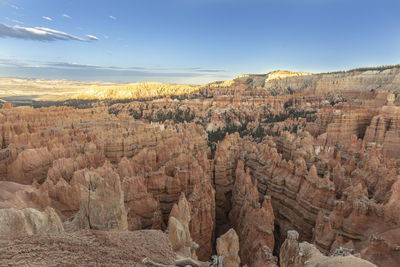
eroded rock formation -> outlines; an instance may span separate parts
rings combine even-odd
[[[189,224],[191,219],[190,212],[190,207],[188,202],[183,193],[179,200],[178,204],[174,205],[169,218],[168,227],[168,236],[170,240],[173,250],[183,257],[188,257],[197,258],[195,250],[199,247],[197,244],[193,242],[189,229]]]
[[[332,256],[328,257],[324,255],[313,245],[306,242],[298,243],[298,233],[295,231],[288,231],[288,235],[285,241],[282,246],[280,256],[280,266],[285,267],[322,266],[327,266],[366,267],[370,267],[377,266],[367,261],[362,259],[361,259],[352,255],[342,255]]]
[[[48,207],[45,211],[41,212],[37,210],[31,208],[27,208],[20,210],[16,210],[12,208],[8,209],[0,209],[0,238],[12,239],[14,238],[32,235],[49,234],[53,234],[63,232],[64,230],[63,226],[60,219],[53,209]]]
[[[71,182],[72,186],[77,185],[80,189],[80,206],[78,211],[71,220],[66,223],[68,228],[86,229],[103,230],[109,230],[124,231],[128,229],[127,215],[124,204],[124,196],[121,187],[120,179],[117,173],[113,172],[110,167],[105,166],[94,171],[89,171],[85,170],[76,172]]]
[[[18,107],[5,103],[0,112],[0,217],[16,221],[19,228],[7,230],[12,239],[25,235],[51,233],[46,242],[59,235],[73,243],[76,231],[85,231],[91,235],[101,233],[118,243],[123,242],[120,235],[145,229],[168,230],[168,251],[156,250],[165,256],[174,250],[187,262],[198,258],[205,264],[213,254],[224,255],[223,265],[276,266],[278,255],[281,265],[291,261],[297,266],[321,264],[364,264],[358,256],[379,266],[397,266],[400,262],[400,221],[399,98],[400,72],[398,67],[375,69],[326,74],[279,72],[262,75],[243,75],[231,81],[213,83],[205,86],[193,87],[177,98],[163,98],[117,103],[107,101],[91,102],[91,108],[78,109],[64,106],[44,108]],[[299,238],[285,240],[288,230],[296,230]],[[149,261],[170,264],[174,262],[149,257]],[[333,256],[344,251],[357,256]],[[110,242],[95,240],[97,244],[109,247]],[[66,233],[58,225],[56,217],[63,223]],[[78,101],[76,106],[90,107]]]
[[[231,229],[217,239],[217,243],[216,247],[218,255],[223,257],[222,266],[225,267],[236,267],[240,266],[240,258],[238,254],[239,252],[239,239],[234,229]]]
[[[240,253],[241,262],[250,266],[262,266],[267,264],[271,257],[270,253],[274,247],[274,216],[270,196],[265,196],[261,205],[259,202],[259,194],[257,188],[257,182],[253,183],[249,171],[244,172],[244,164],[242,160],[237,163],[236,178],[232,194],[232,209],[229,214],[230,222],[232,223],[238,234],[240,242]]]

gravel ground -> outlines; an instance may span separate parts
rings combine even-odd
[[[129,266],[144,266],[141,262],[143,258],[148,257],[156,262],[166,264],[174,264],[175,256],[167,237],[163,232],[156,230],[140,230],[142,231],[125,232],[84,231],[52,235],[30,236],[9,241],[0,239],[0,266]]]

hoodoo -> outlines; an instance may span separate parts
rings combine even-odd
[[[17,262],[14,256],[24,250],[32,251],[35,246],[45,256],[53,249],[59,257],[36,259],[36,264],[62,264],[74,259],[73,248],[85,251],[83,262],[97,261],[95,250],[103,251],[102,257],[120,255],[123,251],[133,253],[115,260],[104,260],[105,264],[143,264],[147,266],[255,266],[396,266],[400,264],[400,196],[398,140],[400,135],[398,122],[400,77],[400,68],[395,66],[379,71],[360,70],[331,74],[280,72],[263,75],[245,75],[225,83],[214,83],[199,87],[179,100],[168,98],[109,102],[99,99],[86,108],[80,109],[67,105],[37,108],[4,104],[0,112],[0,180],[0,245],[0,262],[8,264],[27,263],[32,255],[28,253],[25,261]]]

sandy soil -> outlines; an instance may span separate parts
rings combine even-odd
[[[9,241],[9,240],[0,239],[0,266],[144,266],[141,262],[146,256],[156,262],[166,264],[173,264],[176,256],[172,250],[166,234],[157,230],[142,230],[131,232],[113,232],[91,231],[84,231],[47,236],[31,236]]]

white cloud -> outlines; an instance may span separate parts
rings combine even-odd
[[[18,24],[25,24],[23,22],[16,20],[12,19],[11,21]]]
[[[64,32],[48,28],[40,27],[36,27],[34,28],[40,30],[59,36],[67,37],[66,38],[80,41],[84,41],[85,40],[81,38]]]
[[[49,21],[53,21],[53,19],[49,17],[45,16],[42,17],[42,18]]]
[[[117,18],[111,15],[108,17],[113,20],[116,20]]]
[[[3,4],[4,5],[12,8],[17,10],[21,9],[19,7],[10,3],[6,1],[0,0],[0,4]]]
[[[86,34],[88,35],[86,35],[89,39],[94,40],[99,40],[99,38],[93,35]]]
[[[213,81],[231,79],[231,74],[226,72],[208,73],[196,71],[198,69],[204,70],[199,67],[195,67],[183,69],[176,69],[169,67],[162,68],[158,67],[145,67],[141,66],[131,67],[109,66],[93,65],[79,63],[61,62],[27,61],[19,60],[15,58],[5,59],[0,58],[0,72],[6,74],[2,76],[36,77],[54,79],[86,80],[88,81],[102,79],[100,80],[115,82],[133,82],[154,81],[193,84],[204,84]]]
[[[67,14],[62,14],[62,15],[64,18],[71,19],[71,18],[72,17]]]
[[[14,23],[19,24],[25,24],[23,22],[13,19],[8,18],[10,17],[5,17],[5,19]]]
[[[0,37],[8,37],[33,40],[42,41],[68,40],[82,41],[97,40],[99,39],[95,36],[91,35],[87,35],[89,39],[84,39],[80,37],[64,32],[58,30],[42,27],[24,27],[17,25],[13,26],[9,26],[0,22]]]

